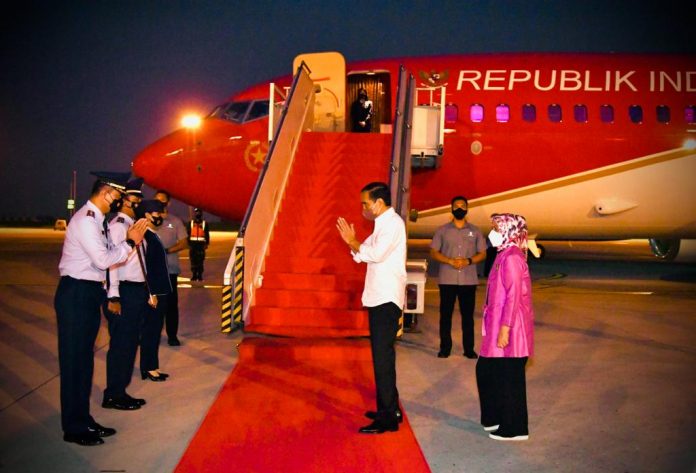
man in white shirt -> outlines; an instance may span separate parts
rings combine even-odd
[[[144,257],[144,245],[138,245],[126,260],[110,267],[110,284],[107,290],[108,303],[104,311],[108,324],[110,339],[106,359],[106,386],[101,407],[122,410],[136,410],[145,404],[145,400],[131,397],[126,391],[132,377],[135,359],[140,337],[140,331],[147,309],[149,296],[145,280],[144,267],[140,265]],[[128,182],[120,212],[109,222],[109,232],[112,243],[117,245],[126,240],[127,230],[136,220],[135,210],[142,200],[141,186],[144,180],[137,178]]]
[[[103,444],[102,438],[117,433],[114,429],[99,425],[90,414],[89,410],[94,362],[94,345],[100,325],[100,308],[106,298],[104,283],[109,280],[108,267],[126,260],[135,247],[142,241],[146,226],[146,221],[138,221],[127,230],[126,239],[116,246],[112,244],[108,235],[105,214],[118,208],[129,173],[94,173],[98,177],[88,201],[71,219],[66,232],[59,268],[61,278],[56,291],[54,302],[57,318],[60,377],[61,421],[65,441],[88,447]]]
[[[398,424],[402,418],[398,403],[398,392],[396,386],[395,351],[394,345],[405,298],[407,240],[404,222],[391,206],[390,190],[386,183],[374,182],[365,186],[361,191],[361,200],[364,218],[375,221],[373,233],[361,244],[356,237],[354,227],[339,216],[337,227],[342,238],[349,246],[354,260],[358,263],[364,262],[368,264],[362,298],[362,304],[368,308],[371,345],[373,360],[377,399],[377,411],[368,411],[365,416],[375,420],[370,424],[359,429],[359,433],[372,433],[379,434],[389,431],[398,431]]]

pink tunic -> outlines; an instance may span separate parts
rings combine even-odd
[[[480,355],[486,357],[526,357],[533,356],[533,327],[534,317],[531,299],[531,279],[527,263],[521,250],[516,245],[499,252],[489,274],[487,289],[487,295],[483,310],[482,336]],[[506,325],[510,327],[509,345],[503,349],[497,347],[497,338],[501,325]]]

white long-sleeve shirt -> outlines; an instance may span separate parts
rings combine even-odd
[[[104,233],[103,227],[104,215],[95,204],[89,201],[79,209],[71,219],[66,232],[59,268],[60,276],[69,276],[73,278],[94,281],[105,281],[107,268],[126,259],[131,251],[130,246],[124,241],[117,245],[110,245],[108,238]]]
[[[107,292],[107,297],[120,297],[119,285],[119,281],[144,282],[143,272],[136,251],[131,252],[128,257],[124,262],[118,263],[110,267],[110,286]],[[127,230],[134,223],[133,219],[124,213],[119,213],[109,224],[109,229],[111,242],[116,246],[127,239]],[[145,245],[144,241],[141,245]]]
[[[404,222],[401,217],[390,207],[388,210],[375,219],[373,233],[361,244],[358,252],[352,252],[354,261],[367,263],[367,269],[364,290],[362,296],[362,302],[365,307],[373,307],[390,302],[395,303],[399,308],[403,309],[405,297],[405,287],[407,278],[406,271],[407,240]]]

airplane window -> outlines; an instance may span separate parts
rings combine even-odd
[[[236,123],[241,123],[243,120],[247,110],[250,102],[246,101],[242,102],[232,102],[223,113],[220,118],[226,119]]]
[[[643,121],[643,111],[641,106],[637,105],[632,105],[630,106],[629,107],[629,115],[631,122],[635,123],[636,124],[641,124]]]
[[[556,123],[560,123],[562,120],[562,110],[560,105],[556,104],[552,104],[548,106],[548,116],[550,121]]]
[[[658,105],[656,108],[656,113],[658,122],[665,124],[669,123],[670,121],[670,110],[668,106],[662,105]]]
[[[472,104],[470,110],[470,118],[472,122],[478,123],[483,121],[484,113],[484,109],[482,105],[478,104]]]
[[[696,106],[690,105],[685,108],[685,120],[688,124],[692,124],[696,123]]]
[[[536,109],[534,105],[530,104],[524,104],[522,107],[522,117],[524,121],[530,122],[534,122],[536,119]]]
[[[269,100],[262,101],[255,101],[251,107],[245,122],[253,120],[264,117],[269,115]]]
[[[446,104],[445,109],[445,119],[446,123],[454,123],[457,121],[458,117],[458,108],[456,104],[448,103],[450,104]]]
[[[574,108],[574,117],[576,122],[581,123],[587,123],[588,121],[588,115],[587,106],[585,105],[575,105]]]
[[[603,123],[614,123],[614,111],[613,106],[606,104],[600,105],[600,118]]]
[[[496,121],[500,123],[505,123],[509,122],[510,116],[510,110],[508,105],[505,104],[501,104],[496,107]]]

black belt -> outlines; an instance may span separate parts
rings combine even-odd
[[[120,280],[119,285],[124,286],[144,286],[145,284],[145,282],[126,281],[121,281]]]
[[[71,280],[77,282],[95,286],[103,287],[104,282],[102,281],[97,281],[80,279],[74,278],[70,276],[62,276],[61,279],[67,280]]]

